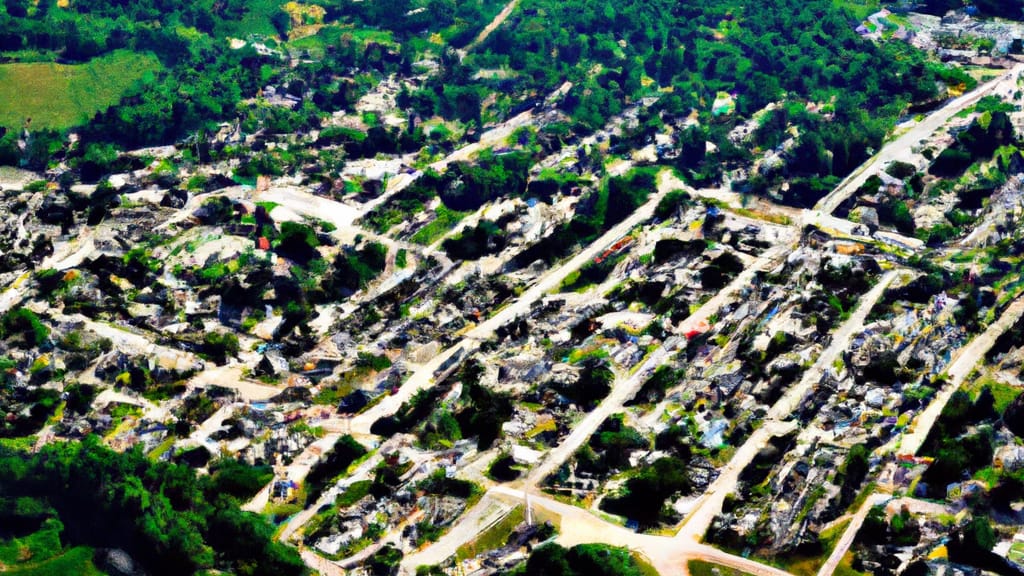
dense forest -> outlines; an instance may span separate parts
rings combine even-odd
[[[269,479],[268,469],[255,468],[229,460],[212,464],[210,476],[199,477],[186,465],[150,462],[138,449],[119,454],[103,446],[95,435],[78,442],[49,444],[33,455],[0,446],[0,539],[30,535],[56,519],[63,528],[60,542],[72,546],[123,548],[152,575],[182,575],[213,568],[223,569],[235,574],[281,576],[305,574],[306,569],[295,550],[272,540],[273,527],[264,517],[239,510],[240,503],[253,496]]]
[[[347,2],[321,2],[328,20],[338,20],[387,29],[380,41],[358,40],[333,28],[305,44],[330,43],[326,56],[291,70],[281,52],[302,55],[303,49],[292,50],[287,40],[295,19],[283,10],[284,0],[212,2],[208,0],[120,2],[113,0],[76,1],[70,8],[58,8],[53,0],[44,0],[35,5],[25,0],[6,0],[0,4],[0,49],[5,61],[56,61],[73,64],[121,49],[155,54],[163,65],[159,72],[147,74],[133,86],[119,104],[94,116],[82,134],[86,142],[111,142],[123,148],[168,143],[205,133],[221,121],[246,120],[247,131],[294,132],[318,126],[320,115],[349,107],[356,97],[349,82],[341,82],[342,73],[354,69],[390,73],[409,68],[417,51],[398,52],[396,43],[411,34],[455,30],[447,35],[454,46],[468,41],[496,11],[494,2],[435,0],[425,3],[427,10],[403,17],[394,17],[414,7],[407,1],[363,3]],[[45,167],[61,138],[57,133],[39,133],[24,153],[16,149],[16,130],[0,128],[0,164],[26,163],[35,168]],[[295,109],[252,107],[243,103],[270,82],[284,82],[305,102]],[[252,40],[243,47],[233,49],[228,39],[234,37]],[[268,49],[256,48],[261,40]]]
[[[27,55],[77,63],[120,49],[155,53],[162,65],[158,72],[145,74],[117,105],[97,114],[82,132],[84,142],[73,155],[110,156],[102,141],[124,148],[201,138],[219,122],[239,119],[245,132],[294,133],[316,128],[327,113],[350,109],[357,98],[387,73],[410,72],[415,61],[434,57],[440,66],[420,86],[399,94],[399,106],[425,117],[439,115],[473,126],[498,119],[569,81],[573,87],[559,105],[572,117],[574,133],[588,133],[640,98],[656,97],[651,123],[697,111],[702,123],[679,137],[679,167],[694,182],[716,181],[724,168],[747,159],[750,153],[726,138],[731,128],[772,102],[789,102],[765,119],[752,144],[762,147],[778,146],[788,126],[796,126],[802,137],[786,170],[796,197],[817,195],[869,156],[908,104],[936,98],[943,83],[974,83],[961,72],[927,60],[925,55],[898,41],[866,42],[854,32],[858,20],[831,0],[711,1],[697,4],[655,0],[622,4],[591,0],[571,4],[549,0],[528,0],[480,46],[463,57],[457,53],[500,7],[500,3],[463,0],[361,2],[334,0],[323,3],[323,21],[332,24],[297,43],[287,37],[297,23],[276,0],[254,2],[195,0],[172,3],[149,0],[125,6],[112,0],[83,1],[63,10],[48,0],[34,6],[25,0],[6,0],[0,15],[0,51],[16,60]],[[342,143],[349,155],[364,157],[380,152],[412,152],[428,142],[411,124],[407,133],[374,128],[378,133]],[[60,147],[61,134],[38,131],[23,152],[16,148],[14,129],[0,139],[0,162],[43,168]],[[272,83],[283,87],[300,102],[293,109],[263,106],[248,100]],[[771,174],[738,185],[758,193],[774,183]],[[723,114],[713,103],[724,94],[734,101],[735,111]],[[227,39],[237,36],[251,40],[243,47],[232,50]],[[308,59],[308,45],[325,49]],[[706,154],[703,142],[713,142],[718,150]],[[431,35],[443,38],[442,46],[425,41]],[[478,72],[497,69],[508,71],[497,76]],[[282,55],[298,57],[289,68]],[[277,174],[279,166],[256,170]]]

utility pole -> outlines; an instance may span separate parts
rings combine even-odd
[[[533,524],[532,505],[529,497],[529,493],[525,488],[524,490],[525,504],[526,508],[526,512],[525,519],[528,526],[532,526]]]

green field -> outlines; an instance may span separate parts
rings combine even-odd
[[[37,531],[24,537],[11,540],[0,540],[0,573],[24,576],[51,576],[66,575],[99,576],[103,574],[92,563],[93,549],[89,547],[76,547],[64,550],[59,536],[64,527],[58,520],[50,519]]]
[[[716,570],[719,575],[724,576],[751,576],[746,572],[712,563],[699,560],[692,560],[688,562],[688,570],[691,576],[713,576]]]
[[[53,63],[17,63],[0,65],[0,127],[21,128],[29,118],[32,129],[65,129],[84,123],[95,114],[117,103],[129,88],[148,73],[157,71],[160,67],[158,59],[152,55],[120,50],[79,65],[65,65]]]
[[[96,568],[92,561],[93,549],[88,547],[81,546],[72,548],[60,555],[35,564],[9,566],[3,571],[6,575],[29,576],[101,576],[105,574]]]
[[[473,541],[465,543],[457,549],[456,556],[459,560],[469,559],[486,552],[500,548],[506,544],[509,537],[517,526],[523,522],[525,517],[522,506],[516,506],[506,516],[481,534]]]

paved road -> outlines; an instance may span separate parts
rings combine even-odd
[[[853,337],[863,330],[866,317],[887,288],[901,273],[897,271],[888,271],[876,283],[860,300],[856,309],[850,316],[831,336],[830,344],[819,356],[814,365],[805,372],[798,385],[789,389],[785,395],[768,411],[767,419],[781,419],[788,418],[796,408],[800,400],[819,382],[827,370],[831,370],[834,363],[848,347]]]
[[[211,386],[219,386],[235,390],[241,400],[251,402],[257,402],[264,401],[281,393],[284,388],[251,381],[243,378],[242,365],[237,362],[223,366],[211,366],[198,373],[188,384],[190,387],[203,388]]]
[[[301,548],[300,555],[306,565],[316,571],[322,576],[346,576],[347,571],[341,568],[338,564],[319,555],[309,549]]]
[[[515,505],[495,497],[491,494],[485,494],[479,502],[462,516],[452,528],[437,541],[420,550],[406,556],[402,562],[402,568],[410,573],[414,573],[417,566],[424,565],[435,565],[443,562],[454,555],[462,545],[473,540],[479,534],[502,519],[511,512]]]
[[[464,350],[466,357],[477,348],[480,342],[490,338],[498,328],[529,312],[532,305],[550,291],[558,288],[566,277],[600,254],[609,246],[631,231],[634,227],[651,217],[656,206],[667,192],[659,191],[627,218],[576,254],[573,258],[548,271],[516,300],[488,319],[466,333],[463,339],[445,350],[416,370],[402,386],[397,393],[387,397],[367,411],[352,418],[351,429],[358,433],[369,433],[370,426],[380,417],[392,414],[418,391],[433,384],[433,375],[443,362],[454,355],[459,350]]]
[[[806,393],[819,382],[824,372],[848,345],[853,336],[862,329],[864,320],[874,304],[897,274],[890,271],[863,297],[856,311],[834,334],[830,345],[796,385],[770,409],[768,420],[737,452],[699,503],[675,538],[658,538],[658,542],[651,541],[652,536],[640,535],[608,523],[579,508],[549,500],[533,492],[533,487],[561,464],[596,430],[597,426],[635,393],[646,369],[660,364],[668,358],[668,351],[660,346],[631,376],[618,381],[609,397],[585,418],[562,443],[548,454],[543,463],[532,471],[525,482],[532,502],[568,515],[572,520],[568,532],[564,519],[561,540],[564,545],[595,541],[644,546],[644,552],[664,574],[684,573],[687,559],[702,559],[743,569],[756,574],[776,574],[781,572],[698,543],[713,518],[720,512],[724,496],[735,489],[739,474],[773,436],[790,432],[797,424],[781,420],[789,416]],[[734,293],[747,283],[756,270],[785,253],[790,247],[783,243],[766,252],[754,265],[747,267],[741,275],[686,320],[683,326],[708,318],[730,299]],[[477,536],[485,527],[483,508],[479,506],[472,510],[457,524],[443,548],[428,556],[431,561],[439,561],[450,556],[459,545]],[[526,493],[509,486],[496,486],[487,493],[522,498]],[[543,295],[549,280],[552,288],[560,282],[549,277],[532,288]],[[405,565],[410,571],[426,557],[425,551]],[[658,195],[666,193],[672,186],[663,186]],[[603,242],[588,247],[596,254],[595,246],[604,246]],[[617,234],[607,239],[612,240],[621,235]]]
[[[275,186],[259,194],[259,201],[272,201],[305,216],[314,217],[331,223],[340,229],[349,226],[365,212],[349,205],[324,197],[315,195],[302,188],[290,186]]]
[[[1024,68],[1024,64],[1019,64],[999,77],[948,103],[943,107],[933,112],[906,132],[884,146],[878,153],[845,179],[829,194],[818,202],[814,210],[830,214],[834,211],[862,185],[872,175],[876,174],[894,160],[908,157],[911,149],[940,128],[959,112],[977,103],[981,98],[998,90],[1005,90],[1010,86],[1016,89],[1016,78]]]
[[[499,146],[504,146],[507,139],[516,129],[531,124],[533,120],[533,110],[527,110],[511,118],[482,134],[479,141],[459,148],[443,159],[431,164],[430,168],[440,172],[446,170],[450,163],[469,160],[484,148]],[[361,214],[367,214],[375,208],[384,203],[393,196],[410,185],[422,176],[422,172],[418,171],[411,174],[402,172],[392,177],[388,180],[385,192],[379,196],[363,204],[359,210]]]
[[[585,510],[541,495],[531,494],[530,501],[533,508],[546,510],[560,517],[560,532],[556,542],[567,547],[584,543],[603,543],[618,546],[625,546],[640,553],[649,559],[662,576],[668,576],[686,574],[687,561],[702,560],[735,568],[759,576],[788,576],[784,571],[692,541],[678,541],[668,537],[639,534],[620,526],[608,523]],[[493,495],[506,498],[513,503],[523,503],[524,492],[505,486],[497,486],[490,491]]]
[[[828,558],[818,571],[818,576],[831,576],[852,544],[868,513],[875,506],[883,503],[892,497],[887,494],[875,493],[868,497],[859,510],[853,517],[850,523]]]
[[[685,559],[700,558],[736,567],[758,574],[776,574],[780,571],[738,558],[696,542],[704,533],[712,518],[720,512],[724,496],[735,488],[739,473],[773,433],[790,428],[795,424],[782,422],[846,347],[853,335],[863,328],[864,319],[895,274],[890,272],[862,298],[859,307],[832,337],[832,342],[796,386],[792,387],[770,410],[765,423],[740,449],[704,497],[670,545],[651,543],[651,537],[636,534],[603,522],[583,510],[535,496],[535,504],[557,509],[573,521],[563,524],[563,539],[567,543],[578,537],[583,541],[610,541],[617,544],[639,542],[663,573],[685,573]],[[649,216],[667,190],[663,189],[631,216],[562,265],[548,272],[515,302],[469,332],[462,341],[446,350],[415,372],[399,391],[365,413],[352,419],[352,430],[365,431],[379,417],[393,412],[417,391],[432,384],[434,370],[460,349],[468,355],[483,340],[491,336],[498,327],[529,311],[530,306],[546,293],[560,285],[562,280]],[[946,123],[951,117],[1015,77],[1024,68],[1022,64],[1001,77],[950,103],[892,142],[842,183],[815,207],[819,218],[832,212],[870,176]],[[609,408],[596,410],[591,419],[560,446],[528,478],[534,482],[544,477],[544,471],[561,464],[588,435],[586,430],[597,425],[636,384],[639,378],[629,378],[613,392]],[[444,170],[449,162],[468,159],[486,144],[501,141],[516,128],[531,121],[527,111],[485,135],[486,140],[462,148],[433,166]],[[415,180],[415,176],[401,175],[390,182],[387,197]],[[655,365],[668,355],[660,348],[644,366]],[[476,526],[477,532],[466,529],[466,537],[471,539],[478,531],[480,522],[465,522],[466,526]],[[489,492],[498,494],[512,489],[498,485]],[[460,529],[450,540],[455,545],[462,533]],[[591,529],[594,519],[601,525]],[[1024,304],[1014,303],[1024,311]]]
[[[284,477],[293,480],[297,483],[301,483],[315,464],[319,461],[322,456],[332,448],[341,435],[337,433],[329,433],[312,443],[287,466],[284,471]],[[261,512],[268,502],[271,488],[280,475],[275,472],[275,477],[258,493],[248,502],[242,506],[243,510]]]
[[[800,402],[820,381],[826,370],[830,369],[834,361],[848,346],[853,336],[863,330],[864,321],[873,306],[896,276],[897,272],[889,272],[882,277],[871,290],[862,297],[856,310],[833,334],[830,345],[821,353],[812,367],[805,371],[799,383],[792,386],[769,410],[765,418],[765,422],[737,451],[702,497],[692,512],[688,515],[682,528],[676,535],[677,540],[701,540],[715,517],[720,514],[725,496],[735,490],[741,472],[772,437],[787,433],[796,427],[795,422],[784,422],[798,406]]]
[[[904,435],[899,440],[898,454],[914,455],[921,447],[946,404],[977,364],[984,362],[985,354],[992,348],[999,336],[1014,325],[1024,314],[1024,296],[1020,296],[1012,302],[998,319],[994,322],[981,334],[977,336],[967,345],[961,348],[945,372],[948,378],[947,383],[923,412],[914,420],[912,432]]]
[[[858,241],[873,242],[879,239],[861,235],[855,231],[860,225],[849,220],[836,217],[828,213],[816,209],[812,210],[798,208],[777,204],[764,197],[751,197],[745,201],[742,195],[726,188],[696,189],[691,187],[671,173],[664,173],[662,177],[665,184],[687,191],[691,196],[698,198],[707,198],[723,202],[732,207],[746,207],[760,212],[768,216],[785,217],[801,229],[808,225],[813,225],[829,233],[842,235]],[[915,250],[920,248],[925,244],[921,240],[891,232],[883,233],[903,245]]]
[[[622,378],[617,378],[609,395],[593,410],[584,417],[561,443],[549,452],[540,465],[533,468],[527,478],[525,486],[534,487],[571,457],[576,451],[597,429],[609,416],[622,410],[624,404],[640,390],[648,375],[648,371],[653,370],[668,360],[670,353],[662,343],[634,371]],[[787,244],[769,249],[756,261],[681,323],[681,327],[677,332],[684,333],[694,326],[706,321],[713,315],[719,313],[723,306],[732,301],[740,290],[751,282],[755,273],[767,267],[788,252],[792,248]]]
[[[202,365],[201,360],[193,353],[162,345],[153,341],[150,335],[127,330],[111,324],[95,321],[79,313],[68,315],[52,311],[51,316],[55,322],[80,324],[84,330],[110,340],[115,350],[128,354],[155,355],[160,357],[160,364],[166,368],[174,368],[184,371]]]
[[[278,539],[283,542],[287,541],[302,528],[314,517],[321,507],[332,504],[342,491],[339,487],[339,483],[334,483],[322,493],[316,502],[289,519],[284,528],[278,533]],[[387,451],[386,444],[364,461],[349,475],[345,479],[345,487],[349,486],[353,483],[361,480],[368,479],[370,474],[383,458],[382,454]]]

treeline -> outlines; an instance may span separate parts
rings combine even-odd
[[[527,561],[510,572],[512,576],[638,576],[651,573],[651,567],[641,565],[627,549],[600,544],[581,544],[567,549],[555,543],[549,543],[534,549]]]
[[[316,38],[326,47],[323,56],[289,69],[283,57],[254,48],[251,44],[232,50],[228,37],[262,40],[271,46],[286,38],[293,19],[283,8],[285,0],[191,0],[180,2],[149,0],[126,3],[115,0],[83,0],[61,9],[54,0],[3,0],[0,4],[0,51],[15,53],[23,51],[69,63],[83,62],[118,49],[155,53],[163,64],[162,71],[146,77],[126,94],[120,103],[92,118],[81,134],[84,142],[112,142],[123,148],[169,143],[209,132],[219,122],[240,119],[248,133],[262,128],[271,133],[289,133],[318,127],[321,115],[350,107],[368,86],[343,79],[353,69],[387,74],[410,71],[424,42],[381,42],[359,39],[337,27],[326,27]],[[370,3],[335,0],[323,3],[327,21],[379,29],[377,36],[404,40],[418,34],[442,31],[445,39],[457,44],[469,41],[500,7],[501,3],[458,0],[388,0]],[[39,150],[16,151],[15,130],[0,130],[0,163],[21,163],[40,170],[61,145],[60,133],[41,133]],[[267,84],[283,86],[302,103],[294,109],[254,107],[241,103]]]
[[[230,462],[212,466],[212,476],[197,477],[193,470],[183,465],[150,462],[138,449],[119,454],[103,446],[94,435],[80,442],[52,443],[32,455],[0,447],[0,525],[18,525],[30,533],[54,516],[64,525],[63,539],[74,545],[124,549],[151,574],[175,576],[213,569],[248,575],[301,575],[308,572],[295,551],[273,540],[273,527],[262,516],[240,511],[240,503],[254,494],[267,479],[266,471]]]
[[[748,152],[728,139],[732,126],[773,102],[789,100],[789,105],[777,110],[758,134],[756,145],[773,148],[789,137],[788,128],[796,125],[800,137],[786,176],[793,181],[795,204],[814,200],[871,155],[908,104],[936,98],[938,82],[972,84],[968,77],[927,61],[925,54],[895,40],[875,44],[861,39],[854,30],[858,22],[833,2],[715,0],[698,4],[657,0],[624,4],[595,0],[567,3],[550,0],[529,0],[476,51],[462,60],[442,57],[441,71],[402,101],[421,115],[440,114],[470,122],[479,117],[479,102],[494,92],[510,95],[514,104],[521,95],[549,93],[568,79],[574,85],[559,105],[573,118],[572,129],[578,134],[596,130],[629,104],[654,93],[648,79],[672,92],[661,94],[656,108],[665,120],[699,112],[701,125],[679,135],[679,167],[699,185],[720,179],[721,165],[733,166],[750,159]],[[500,79],[481,78],[474,70],[500,68],[516,72]],[[764,193],[775,181],[770,177],[740,185]],[[728,94],[736,110],[715,109],[715,101]],[[456,98],[458,110],[447,109],[442,100]],[[821,103],[814,112],[806,111],[805,102]],[[711,141],[718,149],[706,154],[705,143]]]

